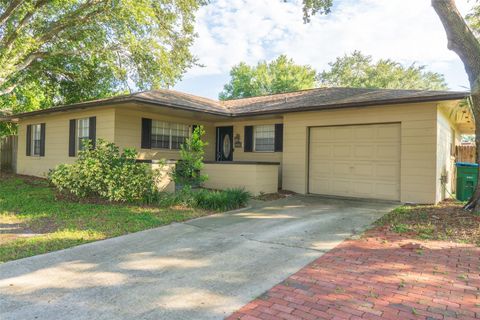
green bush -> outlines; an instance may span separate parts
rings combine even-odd
[[[70,194],[80,198],[93,197],[97,197],[111,201],[128,202],[144,202],[151,203],[158,199],[158,192],[156,186],[157,172],[150,169],[149,165],[136,162],[137,154],[135,150],[131,149],[125,149],[122,153],[115,144],[99,139],[96,144],[96,148],[92,148],[87,144],[83,150],[79,152],[78,160],[73,164],[62,164],[50,172],[48,177],[50,182],[56,187],[58,191]]]
[[[176,193],[161,193],[157,202],[158,205],[162,207],[169,207],[177,205],[180,205],[214,211],[225,211],[237,209],[245,206],[250,198],[250,194],[242,189],[230,189],[222,191],[218,191],[205,189],[193,190],[187,187]]]
[[[229,189],[221,191],[217,191],[202,189],[195,192],[193,192],[193,202],[195,207],[201,208],[206,210],[223,211],[231,210],[240,208],[246,205],[250,196],[249,193],[242,189]]]

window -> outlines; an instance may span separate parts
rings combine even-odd
[[[162,148],[169,149],[170,147],[170,127],[169,123],[164,122],[160,121],[152,121],[152,139],[151,137],[152,143],[152,148]]]
[[[185,143],[186,139],[188,138],[189,132],[189,128],[187,125],[179,124],[172,124],[171,127],[171,149],[180,149],[180,146]]]
[[[41,125],[39,124],[34,124],[36,125],[32,125],[32,139],[31,137],[32,145],[32,155],[35,156],[40,156],[41,154]]]
[[[254,126],[254,150],[257,152],[274,152],[275,148],[275,125],[262,125],[260,126]]]
[[[77,145],[77,151],[83,150],[84,148],[84,142],[89,140],[89,118],[84,118],[82,119],[77,119],[77,130],[76,134],[77,142],[76,147]]]
[[[189,126],[184,124],[171,123],[160,121],[152,120],[152,127],[151,146],[152,148],[175,149],[180,149],[180,147],[185,141],[189,135]]]

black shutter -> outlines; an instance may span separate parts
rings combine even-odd
[[[69,156],[71,157],[75,157],[76,145],[75,137],[76,135],[76,121],[75,119],[71,119],[69,125]]]
[[[244,129],[244,152],[252,152],[253,150],[253,126],[245,126]]]
[[[90,117],[89,120],[89,139],[91,143],[92,148],[94,149],[96,145],[96,117]]]
[[[277,152],[282,152],[283,150],[283,124],[275,124],[275,142],[274,151]]]
[[[41,129],[40,134],[40,152],[39,156],[42,157],[46,156],[45,155],[45,149],[46,131],[46,125],[45,123],[41,123],[40,125]]]
[[[26,130],[26,156],[31,156],[31,152],[32,140],[31,141],[32,135],[32,125],[27,125]]]
[[[144,149],[151,149],[151,143],[152,123],[152,119],[142,118],[141,139],[141,148]]]

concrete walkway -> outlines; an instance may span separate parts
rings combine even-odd
[[[221,214],[158,228],[34,257],[14,261],[0,265],[0,316],[2,320],[17,319],[222,319],[332,248],[351,235],[360,232],[368,225],[395,206],[395,204],[327,199],[323,198],[294,196],[289,198],[256,205],[253,209],[232,213]]]

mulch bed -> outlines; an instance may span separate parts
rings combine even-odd
[[[423,205],[406,207],[402,207],[386,215],[376,223],[378,225],[398,233],[402,233],[418,239],[431,240],[442,240],[463,243],[470,243],[480,246],[480,215],[464,210],[461,203],[452,200],[445,201],[437,205]]]

